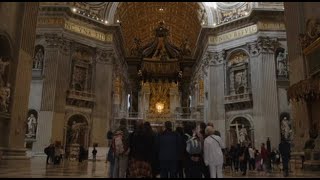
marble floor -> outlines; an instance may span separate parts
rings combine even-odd
[[[90,161],[83,161],[82,163],[76,162],[65,161],[59,165],[46,165],[45,161],[46,161],[45,157],[32,157],[30,161],[18,160],[12,160],[10,161],[0,160],[0,178],[38,178],[42,177],[53,178],[103,178],[107,177],[108,172],[109,164],[102,161],[98,161],[94,162]],[[230,169],[226,168],[224,172],[224,177],[241,178],[247,177],[248,178],[259,177],[264,178],[283,177],[281,172],[278,170],[270,174],[260,174],[255,171],[249,171],[247,175],[242,177],[240,173],[231,173]],[[295,172],[291,172],[289,177],[306,177],[313,178],[320,177],[320,172],[316,172],[302,171],[300,170]]]

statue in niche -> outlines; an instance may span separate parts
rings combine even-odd
[[[0,57],[0,87],[1,87],[5,86],[6,82],[6,71],[5,73],[6,67],[11,63],[8,61],[4,61],[4,58],[2,57]]]
[[[27,122],[28,128],[27,137],[31,137],[35,136],[36,132],[36,129],[37,121],[34,115],[35,114],[30,114],[30,117],[28,117]]]
[[[243,123],[242,126],[242,127],[239,132],[239,141],[241,144],[245,142],[246,140],[247,135],[247,131]]]
[[[278,74],[279,76],[283,76],[287,77],[288,72],[287,67],[285,54],[283,52],[279,52],[279,53],[276,59],[277,59],[278,70]]]
[[[76,123],[76,121],[73,121],[73,123],[71,127],[71,143],[74,144],[78,143],[80,134],[82,129],[84,128],[82,127],[86,124],[84,123]]]
[[[3,112],[9,112],[9,108],[10,100],[11,92],[10,85],[8,82],[7,85],[3,87],[0,87],[0,111]]]
[[[43,48],[39,48],[34,58],[33,64],[33,68],[37,69],[41,69],[43,64],[44,54],[44,53],[42,49]]]
[[[289,124],[289,119],[288,121],[287,117],[284,117],[281,121],[281,134],[284,139],[289,140],[290,140],[291,133],[292,131]]]

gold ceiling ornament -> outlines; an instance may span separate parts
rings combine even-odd
[[[172,43],[178,46],[182,44],[187,36],[189,42],[191,51],[194,51],[196,43],[201,27],[201,16],[198,14],[201,13],[202,7],[196,2],[123,2],[118,5],[117,12],[115,17],[120,20],[126,48],[129,55],[130,47],[134,47],[133,37],[136,37],[140,39],[142,43],[141,46],[145,46],[154,39],[154,30],[158,25],[160,21],[164,21],[170,33],[169,37]]]

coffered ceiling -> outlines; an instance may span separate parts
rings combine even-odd
[[[142,43],[142,47],[148,43],[152,42],[155,36],[155,30],[158,26],[160,21],[164,21],[166,29],[169,29],[169,38],[173,44],[179,47],[187,37],[190,43],[191,50],[194,50],[199,33],[201,28],[202,18],[201,16],[202,8],[199,3],[191,2],[124,2],[119,4],[115,15],[115,19],[120,21],[124,39],[126,43],[125,47],[128,51],[134,44],[134,38],[139,38]]]

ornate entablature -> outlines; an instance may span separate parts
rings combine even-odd
[[[230,52],[229,56],[226,62],[226,76],[227,74],[226,82],[227,86],[226,87],[226,91],[227,95],[225,97],[225,106],[227,110],[234,110],[238,108],[247,108],[252,107],[252,102],[251,85],[250,81],[249,62],[250,59],[248,54],[244,51],[239,49],[234,51]]]
[[[70,105],[81,107],[92,108],[94,103],[94,96],[92,92],[91,94],[91,83],[93,67],[93,59],[92,52],[91,52],[86,48],[81,48],[77,47],[73,53],[72,56],[72,73],[71,77],[70,88],[67,93],[67,104]]]

